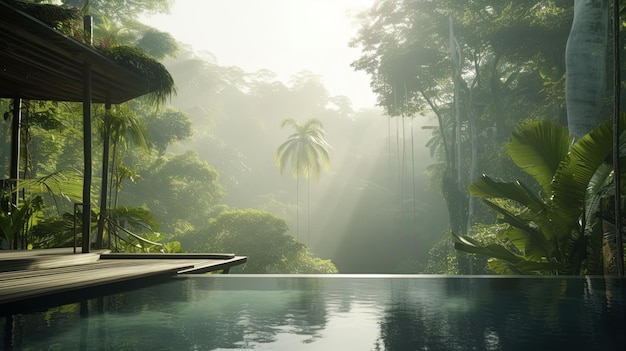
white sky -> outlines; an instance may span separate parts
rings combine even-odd
[[[326,87],[331,95],[347,95],[352,101],[355,109],[375,106],[375,96],[369,88],[369,78],[363,71],[355,72],[349,64],[360,56],[359,50],[349,48],[348,43],[358,29],[358,24],[354,18],[356,12],[369,8],[374,0],[176,0],[170,14],[148,17],[142,21],[164,31],[169,32],[179,41],[190,45],[197,51],[208,51],[216,56],[218,65],[227,66],[239,66],[247,72],[254,72],[260,69],[268,69],[276,73],[281,81],[288,83],[291,76],[303,69],[322,76]]]

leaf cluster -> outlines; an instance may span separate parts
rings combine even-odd
[[[280,123],[282,127],[291,126],[295,131],[277,149],[275,155],[276,162],[282,174],[282,172],[290,161],[291,164],[292,174],[295,180],[302,174],[307,179],[311,174],[318,180],[323,166],[327,170],[330,164],[329,150],[330,146],[325,139],[325,133],[321,121],[314,119],[310,119],[301,124],[293,119],[289,118]]]
[[[140,76],[145,77],[148,87],[151,92],[147,97],[151,104],[160,105],[164,104],[170,96],[176,92],[173,79],[171,75],[163,65],[145,53],[139,48],[127,46],[119,46],[103,49],[103,53],[117,62],[121,65],[128,68],[133,71],[137,72]]]
[[[611,176],[610,165],[604,162],[612,151],[612,130],[610,122],[603,124],[572,144],[566,128],[551,122],[539,121],[527,123],[519,127],[507,145],[511,157],[518,166],[533,177],[543,190],[542,194],[535,194],[531,189],[520,182],[507,183],[496,181],[485,175],[469,187],[472,195],[483,198],[488,206],[498,213],[501,221],[510,227],[498,236],[499,242],[486,245],[468,236],[456,235],[455,248],[466,252],[484,255],[497,259],[499,263],[491,265],[497,271],[508,271],[513,273],[578,274],[597,270],[598,245],[599,231],[592,228],[600,224],[595,220],[599,199],[607,193],[601,186],[606,185]]]
[[[30,2],[14,0],[3,0],[8,3],[13,7],[28,14],[53,27],[57,27],[61,25],[67,25],[68,23],[80,20],[80,10],[76,8],[70,8],[47,4],[41,4]]]
[[[203,252],[234,252],[248,257],[248,261],[244,267],[238,268],[235,272],[246,273],[278,273],[282,274],[323,273],[336,273],[337,269],[330,260],[325,260],[314,257],[305,245],[299,242],[289,233],[285,221],[261,210],[247,209],[225,211],[209,221],[207,226],[192,233],[184,235],[179,238],[184,248],[192,251]]]

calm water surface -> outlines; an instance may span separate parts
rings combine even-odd
[[[36,313],[5,315],[0,322],[3,328],[4,348],[8,350],[216,350],[239,349],[297,350],[620,350],[626,350],[625,296],[623,280],[607,280],[600,278],[510,278],[401,276],[225,276],[211,275],[179,278],[154,286],[77,302]]]

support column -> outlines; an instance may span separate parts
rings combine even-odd
[[[82,253],[89,253],[90,249],[91,215],[91,198],[92,162],[92,137],[91,133],[92,103],[92,73],[90,63],[85,61],[83,71],[83,127],[84,169],[83,192],[82,235]],[[92,16],[84,16],[84,28],[88,36],[90,42],[92,37]]]
[[[14,181],[15,190],[17,190],[19,175],[20,152],[21,142],[20,134],[21,120],[21,104],[22,100],[19,98],[13,98],[13,111],[11,127],[11,147],[10,170],[9,176],[11,181]],[[12,204],[13,206],[17,207],[18,203],[18,194],[17,191],[13,197]]]

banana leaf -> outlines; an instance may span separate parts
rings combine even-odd
[[[513,264],[517,263],[523,260],[523,258],[514,254],[502,246],[495,244],[491,244],[484,246],[480,243],[472,238],[467,236],[460,235],[453,233],[452,235],[458,240],[454,244],[455,249],[469,253],[478,254],[499,259],[507,262]]]
[[[552,178],[560,163],[564,159],[567,154],[572,141],[568,134],[567,128],[552,122],[540,121],[533,121],[524,124],[515,130],[512,135],[511,140],[506,144],[506,148],[513,162],[524,171],[533,177],[544,190],[549,195],[551,191]]]
[[[547,261],[543,262],[539,261],[532,261],[518,255],[514,254],[502,246],[495,244],[491,244],[483,246],[475,240],[469,237],[452,234],[458,239],[454,244],[455,249],[468,253],[486,256],[498,260],[507,266],[512,272],[520,274],[535,272],[536,273],[552,273],[560,271],[561,266],[556,263]]]
[[[514,214],[488,200],[483,202],[502,216],[502,221],[509,224],[514,227],[519,228],[535,246],[541,248],[543,254],[550,259],[550,252],[552,251],[550,239],[552,238],[549,230],[542,231],[532,226],[527,221],[520,218]]]
[[[526,186],[519,182],[509,183],[498,182],[483,174],[479,179],[470,185],[470,192],[473,196],[486,199],[495,198],[500,198],[512,200],[528,208],[535,213],[545,213],[546,209],[545,203],[534,194]]]
[[[584,203],[587,193],[587,189],[594,175],[607,157],[611,154],[613,141],[612,132],[612,122],[606,122],[593,130],[575,142],[567,156],[561,163],[555,173],[552,188],[552,201],[553,211],[560,213],[553,221],[559,240],[564,241],[577,224],[578,220],[583,213]],[[626,123],[626,118],[622,114],[622,129]]]

